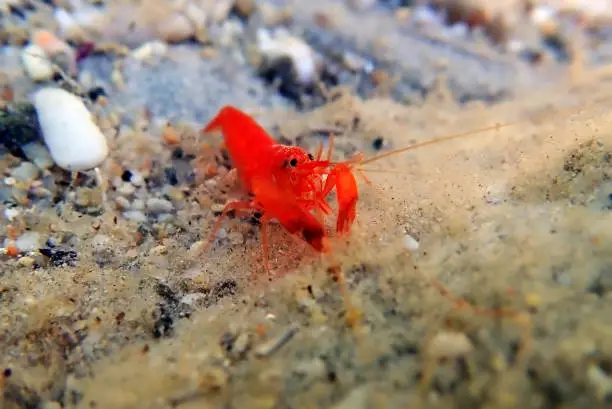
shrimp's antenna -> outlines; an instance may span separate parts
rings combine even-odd
[[[397,154],[421,148],[427,146],[439,143],[462,138],[469,136],[474,136],[481,133],[493,130],[497,130],[524,122],[524,119],[502,124],[497,124],[475,130],[468,131],[421,142],[402,148],[397,149],[382,153],[361,161],[360,165],[366,164]]]

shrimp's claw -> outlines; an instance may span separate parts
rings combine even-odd
[[[289,233],[297,235],[315,249],[320,252],[324,252],[328,250],[328,245],[325,236],[325,230],[323,225],[306,209],[302,206],[284,190],[280,189],[274,182],[266,178],[254,178],[252,185],[255,196],[258,203],[271,214],[286,228]]]
[[[328,193],[335,185],[338,203],[338,216],[336,226],[337,233],[348,233],[356,217],[356,209],[358,198],[358,191],[357,182],[351,169],[347,164],[338,164],[331,171],[326,181],[326,185],[324,191]]]

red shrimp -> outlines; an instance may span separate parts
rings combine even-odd
[[[255,197],[252,201],[235,201],[227,204],[212,231],[205,250],[210,246],[225,217],[232,211],[256,211],[262,213],[262,244],[264,255],[264,262],[268,270],[267,224],[273,219],[277,220],[288,232],[299,237],[320,253],[328,250],[324,226],[310,211],[309,205],[311,198],[305,201],[297,197],[288,189],[292,186],[290,177],[281,177],[287,174],[285,170],[313,160],[313,156],[298,147],[288,146],[276,143],[261,126],[256,123],[250,116],[231,106],[224,106],[217,115],[201,132],[205,133],[221,130],[232,162],[245,189]],[[303,175],[299,181],[300,189],[307,185],[314,189],[322,183],[320,175]]]

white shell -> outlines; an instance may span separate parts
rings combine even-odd
[[[53,78],[55,71],[44,50],[40,47],[34,44],[30,44],[22,50],[22,61],[26,74],[35,81],[46,81]]]
[[[91,114],[81,100],[76,96],[60,88],[47,87],[40,90],[34,95],[34,103],[44,140],[54,161],[58,166],[70,171],[82,171],[98,167],[106,158],[108,154],[108,148],[105,136],[94,122]]]

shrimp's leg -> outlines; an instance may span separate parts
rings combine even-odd
[[[264,214],[261,220],[261,228],[260,232],[261,236],[261,240],[263,255],[264,266],[269,275],[271,275],[271,271],[269,263],[269,252],[268,229],[268,225],[271,219],[268,215]]]
[[[203,253],[207,252],[214,241],[216,235],[230,212],[235,211],[260,210],[259,207],[252,202],[242,201],[235,201],[227,204],[224,208],[221,215],[218,218],[214,225],[207,241],[207,244],[203,247],[202,252]]]

